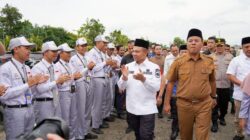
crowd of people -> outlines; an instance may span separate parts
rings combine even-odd
[[[188,33],[186,43],[179,46],[172,44],[169,51],[158,44],[151,44],[147,41],[142,39],[130,40],[127,46],[117,45],[107,41],[104,35],[98,35],[94,40],[95,46],[88,51],[88,43],[85,38],[78,38],[73,48],[66,43],[57,46],[52,40],[42,43],[42,60],[31,68],[24,63],[29,59],[30,51],[35,45],[23,37],[11,38],[8,48],[12,55],[11,60],[0,66],[0,100],[4,110],[4,125],[7,140],[15,140],[21,134],[30,133],[35,125],[46,118],[55,117],[61,118],[68,124],[70,132],[68,139],[76,140],[89,139],[98,139],[98,135],[104,134],[103,129],[109,128],[109,124],[117,119],[126,120],[128,125],[126,133],[134,132],[137,140],[154,140],[155,114],[158,114],[158,118],[163,118],[163,112],[171,114],[172,124],[170,139],[174,140],[180,135],[181,140],[193,140],[193,130],[197,140],[209,140],[209,132],[217,133],[220,124],[224,128],[227,124],[225,119],[228,109],[228,104],[232,103],[231,113],[235,113],[235,125],[236,133],[233,140],[242,140],[250,135],[250,121],[248,120],[250,103],[250,37],[243,37],[239,53],[222,39],[210,36],[204,44],[202,32],[198,29],[191,29]],[[0,48],[1,55],[6,53],[2,44]]]

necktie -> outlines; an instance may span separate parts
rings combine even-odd
[[[52,87],[53,101],[55,107],[58,105],[59,101],[58,93],[56,87],[54,87],[53,89]],[[54,71],[53,65],[49,66],[48,70],[49,68],[50,80],[51,82],[55,80]]]

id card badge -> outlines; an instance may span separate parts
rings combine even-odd
[[[32,104],[32,97],[31,93],[25,93],[26,104],[29,104],[27,105]]]
[[[75,85],[71,85],[70,90],[71,93],[74,93],[76,90],[76,86]]]
[[[86,79],[86,80],[89,84],[90,80],[90,76],[87,76]]]

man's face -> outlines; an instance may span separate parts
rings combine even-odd
[[[181,56],[188,53],[188,51],[186,50],[180,50],[180,54],[179,52],[180,56]]]
[[[199,54],[201,49],[203,45],[203,42],[201,38],[196,36],[192,36],[188,38],[187,43],[187,48],[189,53],[192,54]]]
[[[23,61],[25,61],[29,60],[30,52],[30,47],[28,46],[21,46],[14,48],[15,55],[16,54],[19,58],[20,59]]]
[[[230,48],[231,47],[226,47],[225,45],[225,52],[230,53],[231,53]]]
[[[223,53],[225,50],[225,45],[221,44],[220,44],[216,46],[216,52],[219,53]]]
[[[134,44],[135,43],[129,43],[128,46],[128,52],[131,54],[133,50]]]
[[[109,57],[110,56],[113,54],[114,50],[114,48],[111,48],[107,49],[107,53]]]
[[[77,52],[82,55],[84,55],[87,51],[87,45],[78,45],[76,48]]]
[[[211,39],[210,38],[207,42],[207,46],[209,50],[213,50],[214,49],[216,44],[215,40]]]
[[[69,62],[69,61],[71,57],[71,52],[66,52],[64,51],[60,53],[60,58],[67,62]]]
[[[147,50],[145,48],[134,46],[132,54],[134,59],[136,62],[144,60],[147,56]]]
[[[125,51],[124,47],[120,47],[118,54],[121,56],[124,56],[125,52]]]
[[[58,51],[49,50],[44,53],[44,55],[50,60],[48,61],[53,61],[51,62],[55,61],[58,55]]]
[[[155,47],[154,51],[156,55],[161,55],[162,54],[162,50],[161,46],[155,46]]]
[[[250,57],[250,43],[246,43],[248,44],[244,44],[243,47],[242,45],[243,51],[247,57]]]
[[[104,49],[105,45],[106,47],[108,43],[102,41],[98,41],[97,43],[96,41],[96,45],[100,50]]]
[[[177,46],[173,46],[172,45],[171,50],[172,55],[176,57],[177,55],[178,57],[179,52],[179,48]]]

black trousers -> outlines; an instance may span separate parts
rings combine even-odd
[[[175,131],[179,132],[179,128],[178,119],[177,107],[176,103],[177,99],[176,97],[171,97],[170,103],[171,109],[172,124],[171,129],[172,127],[172,132],[176,132]]]
[[[216,89],[217,95],[217,105],[213,108],[212,113],[212,120],[213,122],[217,122],[218,119],[224,119],[224,118],[227,113],[228,108],[228,104],[230,100],[230,88],[218,88]]]
[[[164,105],[165,95],[166,90],[164,90],[162,97],[162,103],[159,107],[158,105],[157,107],[159,114],[162,114],[163,109]],[[159,94],[159,92],[157,92],[157,97]]]
[[[128,112],[128,117],[129,123],[134,131],[135,132],[136,140],[153,140],[154,136],[155,120],[155,114],[143,115],[135,115]]]

